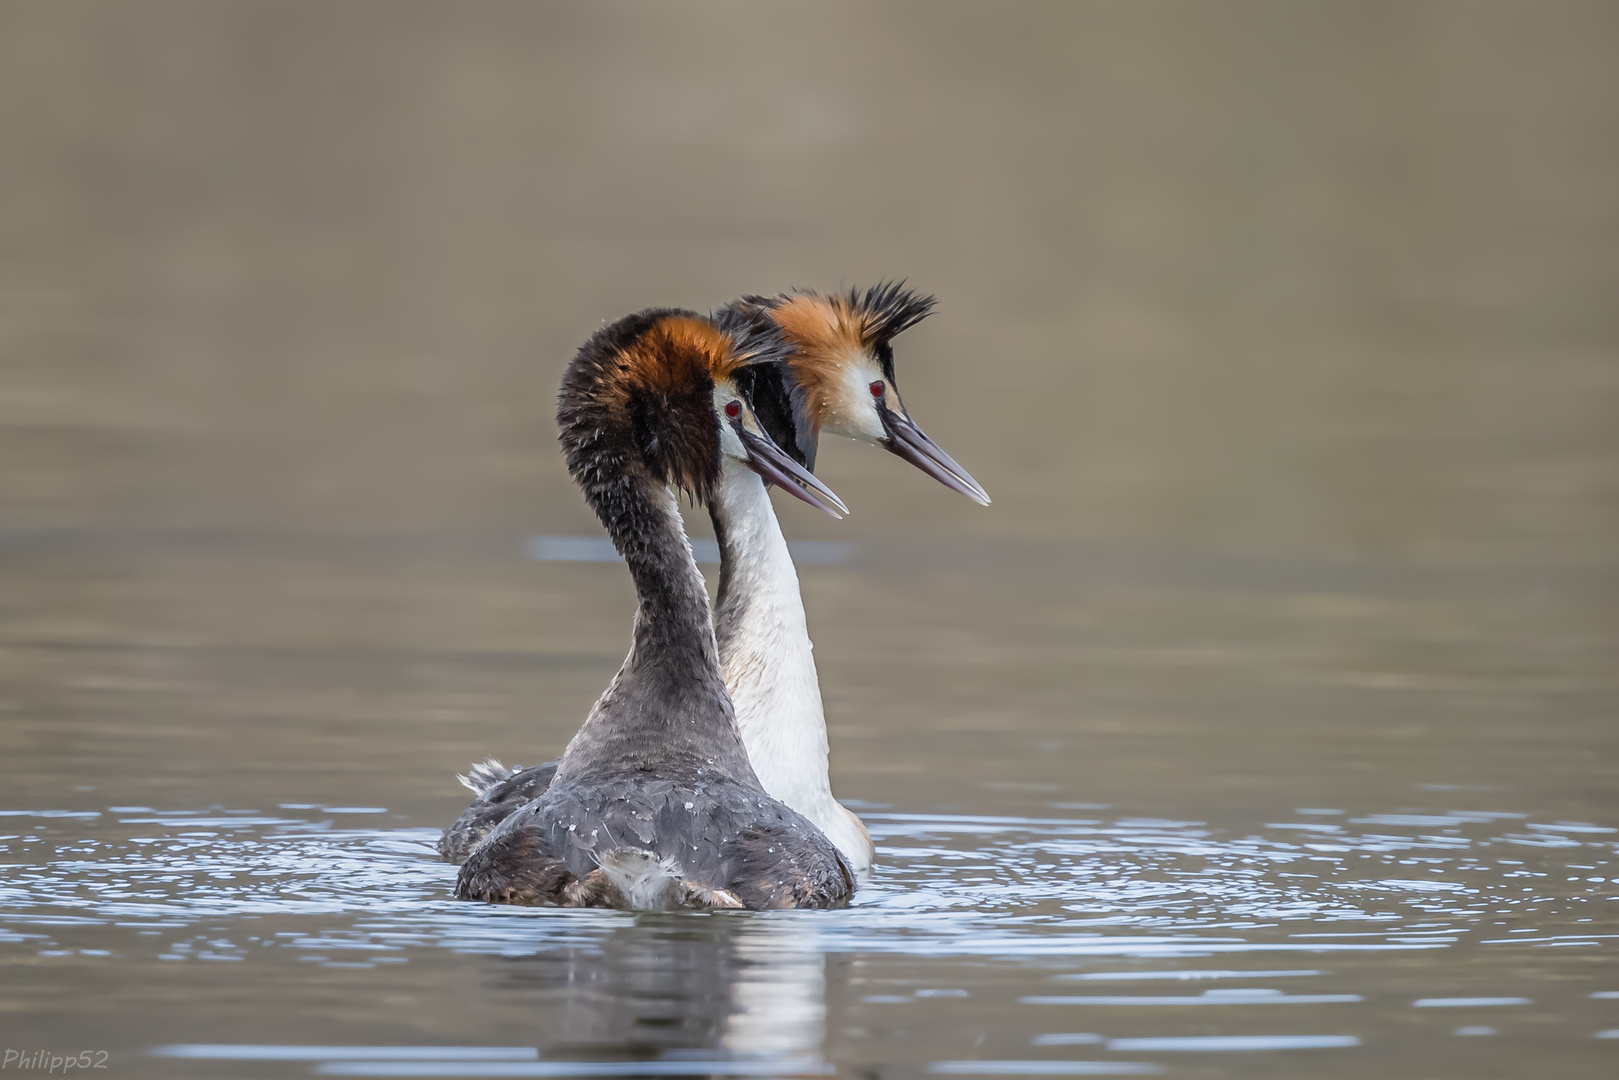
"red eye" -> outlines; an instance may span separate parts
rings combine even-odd
[[[869,390],[873,398],[883,398],[885,390],[885,385],[882,380],[874,381],[869,384]]]
[[[742,410],[742,406],[740,400],[731,400],[725,406],[725,410],[726,416],[732,419],[738,418],[741,414]]]

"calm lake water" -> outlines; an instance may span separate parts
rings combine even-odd
[[[1619,1068],[1619,105],[1619,12],[1610,5],[1362,4],[736,5],[0,5],[0,1052],[21,1076],[70,1051],[128,1077],[1157,1075],[1189,1078],[1612,1077]],[[996,499],[979,509],[876,450],[828,441],[820,472],[855,511],[838,523],[785,499],[777,507],[797,550],[832,736],[834,784],[877,838],[878,873],[846,912],[664,915],[500,909],[457,903],[432,841],[466,802],[453,774],[488,754],[528,764],[555,755],[623,658],[633,598],[556,454],[550,402],[570,351],[603,320],[652,303],[710,307],[742,292],[873,281],[903,274],[942,302],[896,349],[908,405]]]

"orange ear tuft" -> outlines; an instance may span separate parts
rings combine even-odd
[[[730,340],[706,321],[687,315],[672,315],[659,320],[623,352],[626,387],[656,393],[666,393],[729,374],[736,365]]]
[[[643,459],[657,476],[692,493],[699,500],[706,499],[719,469],[718,423],[713,410],[712,391],[716,378],[728,378],[738,365],[730,339],[705,320],[685,312],[662,317],[622,352],[624,407]]]

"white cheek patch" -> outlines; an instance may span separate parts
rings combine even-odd
[[[727,403],[740,397],[735,388],[727,381],[716,382],[713,389],[712,396],[714,407],[717,414],[723,415]]]
[[[732,424],[731,418],[727,416],[726,406],[733,401],[739,401],[739,395],[734,385],[726,381],[716,382],[713,393],[714,408],[720,428],[720,441],[722,453],[745,460],[748,456],[746,449]],[[744,406],[743,415],[748,415]]]
[[[886,435],[879,413],[881,402],[870,393],[870,384],[883,378],[880,368],[872,359],[862,354],[859,358],[840,367],[838,380],[829,388],[829,408],[825,430],[874,444],[883,442]]]
[[[723,412],[721,412],[720,435],[722,452],[730,456],[745,460],[749,457],[747,451],[740,438],[732,425],[723,419]]]

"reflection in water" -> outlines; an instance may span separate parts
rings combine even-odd
[[[692,920],[693,926],[663,925],[650,918],[644,922],[614,927],[590,943],[588,948],[542,953],[501,964],[494,972],[491,989],[504,995],[530,988],[551,1004],[543,1020],[542,1041],[582,1056],[618,1055],[656,1057],[667,1053],[715,1047],[730,1009],[728,990],[735,964],[727,933],[710,920]]]
[[[819,1063],[826,1034],[826,991],[825,954],[815,920],[798,916],[741,921],[733,941],[739,966],[731,985],[731,1007],[721,1042],[724,1048],[735,1055],[807,1063]]]
[[[430,972],[445,955],[484,954],[475,996],[504,1017],[502,1045],[387,1046],[166,1043],[150,1051],[161,1059],[312,1062],[322,1076],[612,1076],[614,1068],[669,1075],[823,1072],[831,1061],[859,1061],[868,1053],[929,1062],[934,1073],[1130,1075],[1167,1067],[1131,1055],[1343,1053],[1363,1046],[1371,1002],[1363,990],[1393,958],[1445,953],[1498,994],[1406,996],[1409,1019],[1542,1003],[1574,1040],[1610,1037],[1592,1008],[1611,1003],[1616,992],[1540,980],[1535,995],[1522,994],[1525,956],[1608,947],[1593,921],[1612,893],[1607,875],[1568,872],[1615,862],[1619,841],[1605,826],[1584,822],[1540,824],[1499,812],[1370,813],[1331,827],[1329,843],[1284,824],[1233,837],[1195,821],[871,814],[884,868],[850,911],[649,915],[491,908],[448,900],[453,869],[432,857],[433,830],[337,827],[343,818],[386,811],[359,807],[192,813],[123,809],[11,815],[0,882],[0,955],[62,965],[114,956],[167,962],[206,986],[220,964],[275,974],[291,965],[340,974],[393,971],[390,981],[412,986],[411,968]],[[987,1007],[1011,1009],[997,1030],[1024,1031],[1021,1045],[1068,1056],[1057,1059],[952,1054]],[[1231,958],[1308,954],[1311,967],[1231,966]],[[1437,1021],[1435,1035],[1483,1035],[1496,1029]],[[1212,1034],[1176,1017],[1196,1012],[1226,1027]],[[835,984],[828,985],[828,957],[852,959]]]
[[[493,970],[488,990],[501,995],[528,992],[547,1003],[544,1016],[535,1019],[537,1039],[555,1052],[568,1056],[649,1059],[688,1056],[699,1051],[704,1059],[757,1059],[809,1069],[819,1069],[825,1033],[824,957],[813,928],[781,919],[711,916],[642,915],[609,919],[606,930],[583,947],[543,950],[509,960]]]
[[[443,901],[444,867],[425,858],[430,837],[414,834],[331,832],[300,821],[243,814],[212,817],[124,817],[121,825],[196,824],[200,819],[245,829],[273,823],[281,827],[256,838],[236,831],[234,844],[187,844],[203,838],[189,828],[153,853],[150,838],[139,838],[119,872],[123,896],[135,882],[175,884],[181,866],[197,876],[175,891],[165,916],[149,908],[142,913],[151,925],[170,926],[172,917],[239,916],[275,905],[306,916],[368,908],[342,892],[362,875],[391,912],[426,903],[451,925],[435,943],[466,951],[472,944],[464,916],[507,916],[482,939],[484,948],[506,956],[488,971],[484,993],[542,1003],[525,1027],[549,1058],[652,1064],[664,1075],[764,1071],[821,1072],[826,1031],[825,949],[814,921],[788,912],[763,916],[695,914],[631,916],[590,912],[491,911]],[[177,1044],[155,1048],[154,1056],[194,1060],[311,1061],[327,1075],[609,1075],[560,1071],[557,1061],[522,1069],[509,1063],[539,1060],[534,1047],[356,1047]],[[409,939],[399,923],[367,921],[362,935],[284,933],[280,947],[298,949],[328,969],[370,968],[401,957],[385,955]],[[225,867],[246,858],[277,865],[277,886],[263,892],[202,885],[236,879]],[[212,939],[205,950],[177,942],[165,956],[174,959],[242,959],[231,943]],[[36,927],[89,924],[43,913],[4,921]],[[519,946],[505,932],[519,921],[538,934]],[[101,874],[76,861],[63,869],[68,874]],[[102,910],[134,918],[134,908],[116,905]],[[20,944],[38,940],[26,932],[10,939]],[[417,934],[413,943],[433,945],[431,935]],[[106,850],[92,840],[81,851]],[[47,946],[44,955],[66,955]]]

